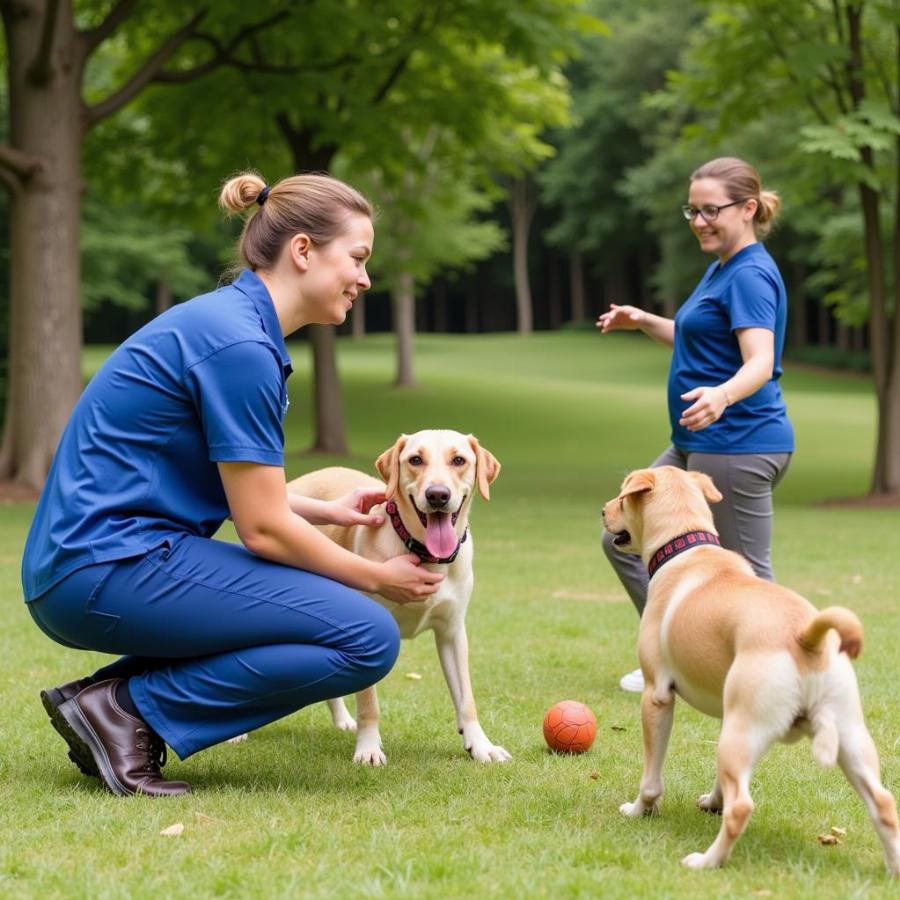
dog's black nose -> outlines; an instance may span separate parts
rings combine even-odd
[[[433,508],[440,508],[446,506],[450,499],[451,495],[450,489],[442,485],[435,485],[427,488],[425,492],[426,499]]]

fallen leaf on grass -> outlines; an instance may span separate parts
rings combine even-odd
[[[840,839],[836,835],[830,834],[821,834],[816,838],[821,845],[831,846],[829,845],[836,845],[840,843]]]
[[[222,822],[220,820],[198,811],[194,811],[194,815],[198,822],[202,824],[210,824]]]
[[[627,727],[617,725],[613,725],[612,727],[611,725],[611,730],[619,732],[623,732],[627,731]]]
[[[847,832],[845,828],[838,827],[833,825],[830,830],[831,834],[838,837],[842,837],[846,836]]]
[[[183,823],[175,823],[161,830],[159,835],[168,836],[180,836],[183,832],[185,827]]]
[[[590,773],[589,778],[593,780],[596,780],[600,777],[598,772],[594,771]]]
[[[409,672],[404,676],[408,679],[413,680],[422,680],[422,675],[416,672]]]

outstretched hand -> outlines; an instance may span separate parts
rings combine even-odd
[[[611,304],[609,310],[598,317],[596,326],[603,333],[616,330],[638,330],[646,313],[635,306]]]

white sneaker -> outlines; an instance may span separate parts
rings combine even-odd
[[[622,677],[619,683],[620,688],[624,691],[641,693],[644,689],[645,683],[641,668],[628,673]]]

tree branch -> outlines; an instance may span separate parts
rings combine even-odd
[[[196,13],[177,31],[170,36],[131,78],[118,91],[93,106],[85,106],[84,113],[86,127],[89,128],[115,112],[139,94],[190,36],[196,26],[207,14],[207,9],[202,9]],[[122,0],[121,6],[131,1]]]
[[[395,64],[382,84],[375,93],[372,100],[373,105],[378,105],[387,95],[408,65],[413,51],[412,47],[408,52],[403,55]],[[408,37],[419,37],[424,30],[424,26],[426,15],[425,11],[420,11],[412,25]]]
[[[327,72],[346,67],[360,61],[360,56],[348,53],[324,63],[285,65],[269,64],[259,61],[245,61],[231,55],[223,49],[218,41],[210,36],[197,34],[190,37],[211,44],[216,50],[216,55],[204,63],[189,69],[159,72],[154,78],[154,82],[166,84],[174,84],[192,81],[220,66],[233,68],[244,73],[256,73],[290,75]],[[257,47],[253,54],[255,59],[259,60],[260,55]]]
[[[53,40],[59,15],[60,0],[47,0],[38,49],[34,59],[28,68],[27,72],[29,80],[36,86],[43,86],[48,83],[52,74],[52,68],[50,62],[52,50]]]
[[[198,32],[191,35],[189,39],[206,43],[212,48],[212,56],[206,62],[188,69],[158,72],[152,80],[162,83],[181,83],[193,80],[220,66],[226,66],[245,72],[293,75],[308,72],[322,72],[342,67],[360,61],[358,56],[348,53],[323,64],[299,65],[276,65],[263,62],[260,49],[255,40],[259,33],[290,17],[290,12],[282,11],[266,19],[248,25],[239,31],[225,44],[214,35]],[[242,60],[235,53],[245,41],[251,45],[251,60]]]
[[[775,53],[786,65],[787,78],[796,86],[803,88],[802,92],[814,113],[821,123],[826,124],[830,121],[829,118],[821,108],[813,95],[790,67],[787,54],[776,35],[775,30],[763,24],[763,29]]]
[[[0,169],[22,181],[26,180],[41,169],[42,165],[39,159],[35,157],[4,144],[0,144]]]
[[[138,0],[118,0],[105,19],[95,28],[80,32],[85,59],[105,40],[130,16]]]
[[[9,194],[12,195],[17,194],[21,188],[21,182],[7,170],[1,167],[0,168],[0,185],[4,186]]]

